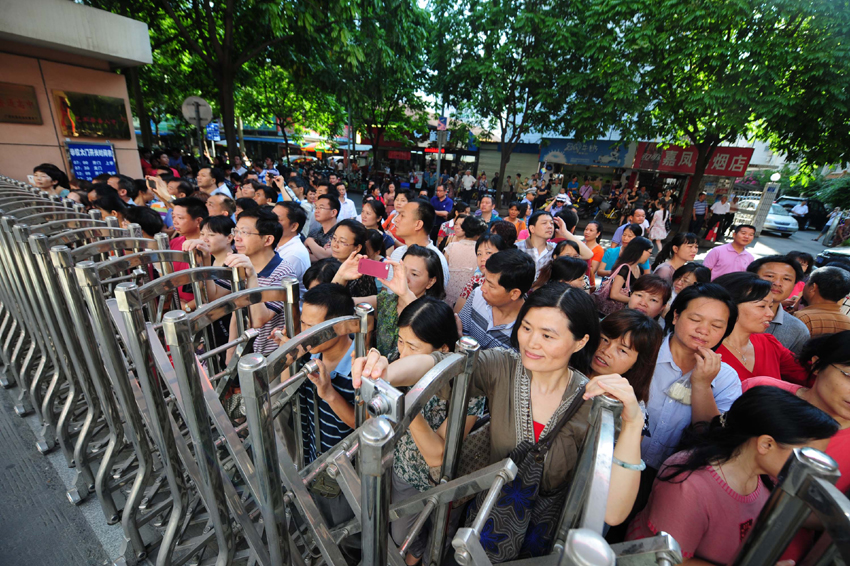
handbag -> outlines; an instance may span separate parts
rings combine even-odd
[[[473,428],[463,441],[461,445],[459,459],[455,479],[482,469],[489,464],[490,448],[490,415],[488,414],[478,420]],[[430,476],[435,486],[439,485],[442,466],[432,466],[429,470]],[[465,501],[473,496],[460,500]]]
[[[623,309],[627,304],[610,298],[611,289],[611,285],[616,275],[619,274],[623,267],[627,268],[628,272],[623,290],[630,295],[630,288],[631,270],[627,264],[621,264],[616,273],[612,273],[597,289],[593,294],[592,297],[599,313],[605,316]]]
[[[573,396],[568,406],[551,430],[535,443],[527,440],[521,442],[508,454],[517,466],[517,473],[514,480],[504,485],[481,531],[480,541],[490,561],[495,564],[521,558],[540,556],[550,551],[569,486],[566,482],[557,489],[547,492],[541,489],[546,455],[563,427],[576,413],[582,405],[585,386],[581,386]],[[478,493],[468,509],[466,526],[471,526],[487,495],[486,490]]]

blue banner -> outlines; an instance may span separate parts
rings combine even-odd
[[[611,167],[623,167],[626,162],[626,158],[629,148],[629,144],[624,142],[600,140],[585,142],[567,139],[551,139],[547,138],[541,143],[540,162]]]
[[[95,177],[103,173],[117,174],[117,170],[112,145],[96,144],[67,143],[66,146],[68,150],[74,175],[78,179],[90,181]]]

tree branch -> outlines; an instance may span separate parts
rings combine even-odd
[[[187,47],[193,51],[206,63],[211,67],[217,67],[216,63],[204,50],[201,45],[194,41],[186,28],[176,14],[169,0],[160,0],[165,10],[174,22],[180,32],[181,39],[186,42]]]

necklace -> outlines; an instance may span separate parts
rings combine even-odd
[[[747,364],[747,359],[745,355],[741,350],[725,340],[724,339],[724,344],[732,348],[736,351],[737,351],[741,358],[744,364]],[[749,344],[749,339],[748,337],[747,344]]]

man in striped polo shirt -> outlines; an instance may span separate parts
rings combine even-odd
[[[692,219],[688,231],[698,235],[703,226],[708,207],[706,200],[706,194],[702,191],[698,196],[698,200],[693,204]]]
[[[228,256],[223,263],[228,267],[244,268],[247,276],[247,288],[256,288],[274,286],[280,286],[283,278],[296,275],[290,264],[275,252],[283,231],[276,215],[271,212],[259,209],[244,211],[239,215],[236,229],[233,230],[235,253]],[[259,329],[259,334],[254,342],[253,351],[267,356],[276,349],[277,345],[270,337],[272,329],[285,327],[283,303],[279,301],[270,301],[253,305],[249,308],[252,327]],[[208,283],[207,288],[211,300],[225,296],[230,292],[231,286],[230,281],[216,279],[214,285]],[[209,255],[209,250],[201,239],[184,242],[183,250],[200,249]],[[235,319],[231,319],[231,339],[235,338]]]
[[[485,282],[475,290],[458,315],[462,323],[464,334],[475,338],[483,349],[498,347],[511,348],[510,339],[516,318],[524,303],[525,295],[533,285],[535,278],[535,263],[531,256],[518,249],[508,249],[492,255],[485,264]]]

